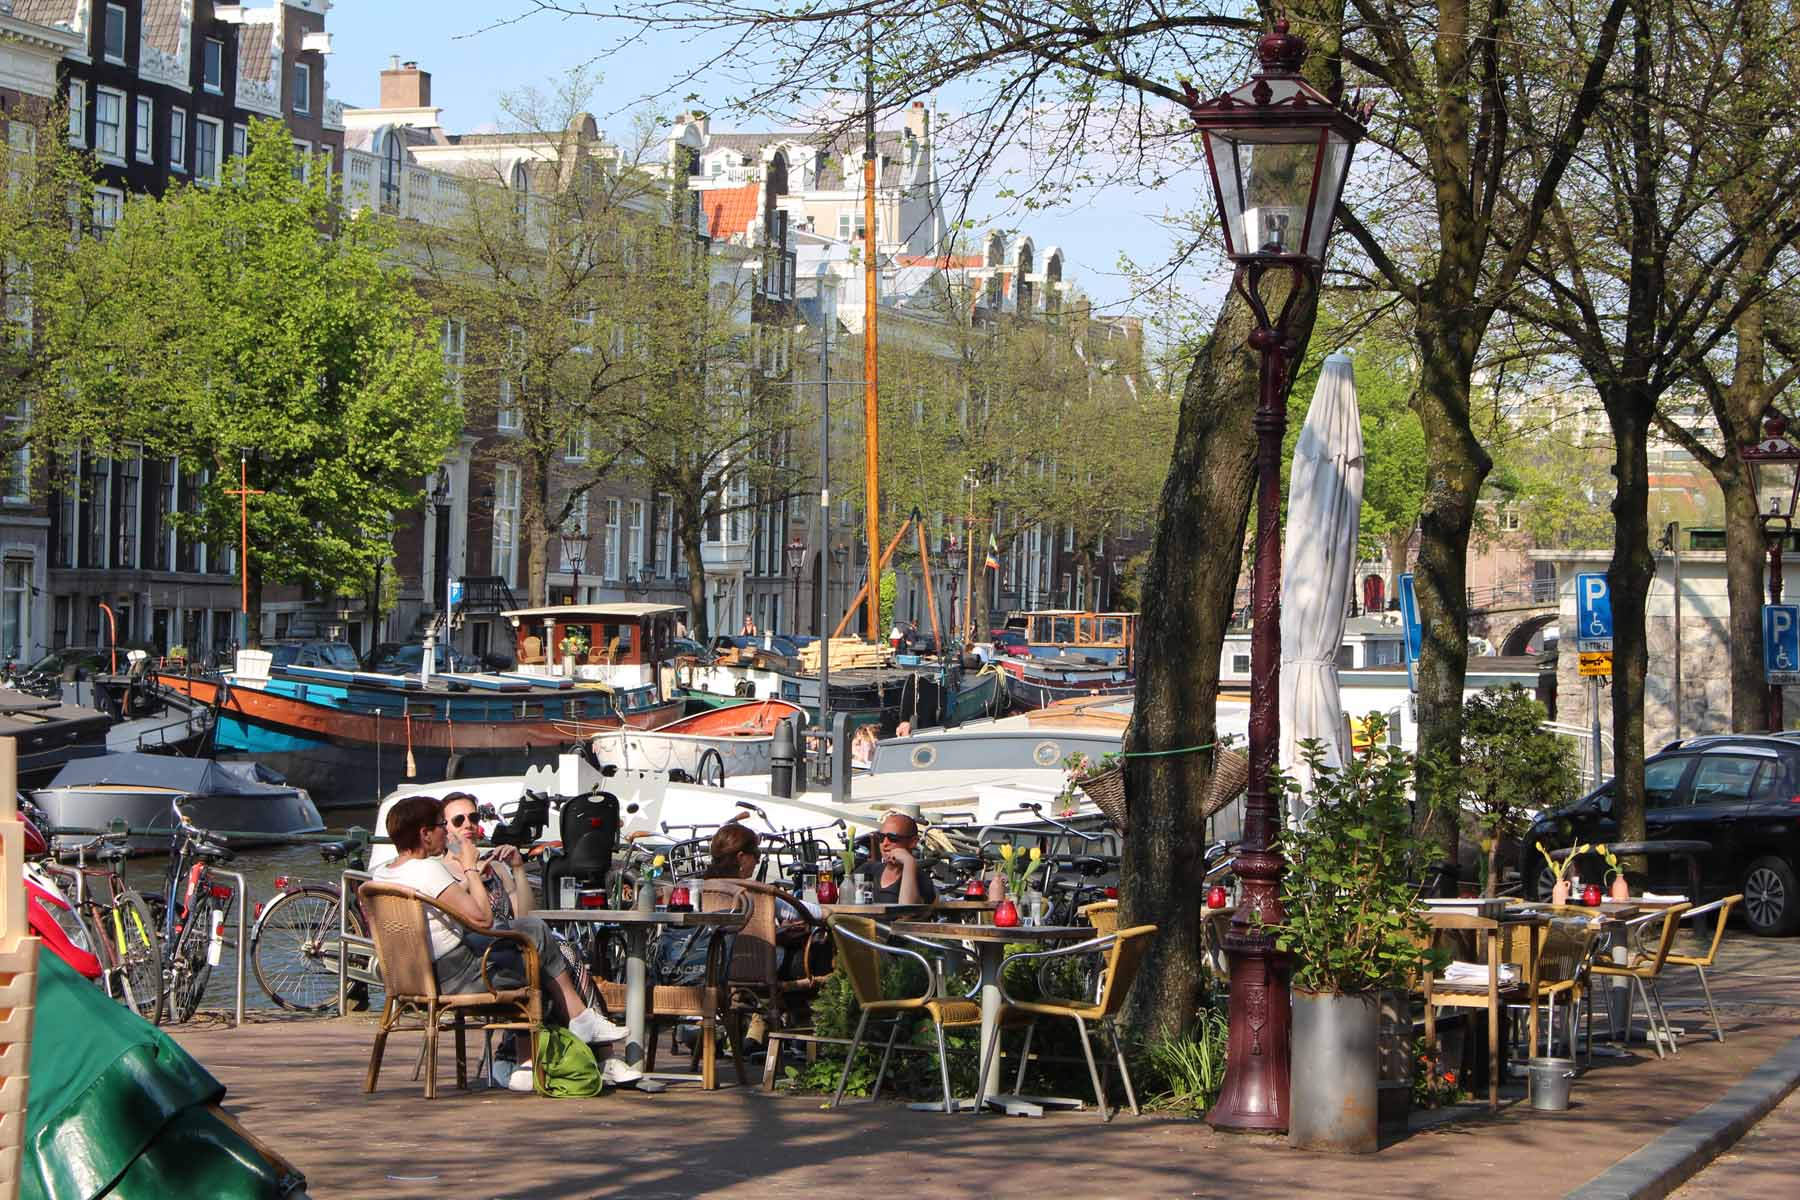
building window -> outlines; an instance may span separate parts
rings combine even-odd
[[[138,96],[135,102],[134,158],[142,162],[149,162],[153,160],[154,104],[152,97],[146,96]]]
[[[209,38],[205,40],[203,67],[203,85],[206,91],[222,95],[223,59],[223,42],[217,39]]]
[[[187,114],[185,110],[172,107],[169,137],[169,166],[172,171],[185,173],[187,169]]]
[[[294,68],[294,87],[293,110],[299,114],[309,114],[312,110],[311,98],[312,88],[311,65],[305,62],[296,62]]]
[[[401,194],[401,179],[404,150],[398,131],[390,128],[385,140],[380,179],[381,207],[387,211],[398,211]]]
[[[115,460],[115,479],[114,554],[112,565],[119,568],[134,568],[138,566],[138,552],[141,471],[142,467],[141,454]]]
[[[621,502],[615,498],[609,498],[606,503],[606,548],[605,577],[609,580],[618,580],[620,576],[621,545],[620,536],[620,514]]]
[[[33,560],[29,558],[10,558],[5,559],[3,574],[0,574],[0,649],[9,659],[18,660],[24,658],[31,631],[29,626],[31,581],[33,570]]]
[[[125,95],[121,92],[106,88],[97,88],[95,94],[95,137],[94,150],[101,158],[118,162],[123,162],[124,149]]]
[[[198,117],[195,124],[195,177],[204,182],[216,182],[219,177],[219,155],[223,126],[221,122],[214,119]]]
[[[238,158],[247,156],[247,126],[240,124],[234,124],[232,128],[231,155]]]
[[[5,478],[0,499],[7,503],[28,503],[30,498],[30,449],[22,443],[4,459]],[[4,423],[8,433],[13,436],[22,436],[29,426],[31,412],[30,399],[26,397],[20,400],[14,412],[7,417]]]
[[[523,329],[518,326],[509,326],[505,356],[499,374],[496,413],[496,428],[503,432],[519,431],[522,424],[520,412],[516,405],[517,392],[523,387]]]
[[[574,463],[586,462],[591,450],[591,427],[585,424],[569,431],[564,452],[564,461]]]
[[[1521,527],[1521,519],[1519,506],[1511,501],[1500,505],[1498,512],[1498,526],[1501,532],[1517,532]]]
[[[92,219],[92,230],[96,237],[107,237],[118,224],[123,202],[123,193],[119,190],[107,188],[96,188],[93,196]]]
[[[122,5],[108,4],[105,11],[104,30],[103,55],[106,61],[121,64],[126,63],[126,10]]]
[[[638,577],[644,562],[645,514],[645,502],[641,500],[633,500],[630,505],[627,577],[633,579]]]
[[[495,500],[493,534],[493,571],[510,583],[514,582],[517,556],[517,524],[521,493],[521,478],[519,469],[514,465],[500,464],[495,469]]]
[[[313,144],[309,141],[295,139],[293,145],[296,157],[292,172],[293,178],[305,183],[310,177],[310,170],[313,153]]]
[[[86,83],[80,80],[71,80],[68,85],[68,123],[69,141],[73,146],[86,146]]]
[[[1250,670],[1250,656],[1246,654],[1234,654],[1232,658],[1232,674],[1237,675],[1247,675]]]
[[[460,401],[462,394],[462,371],[465,359],[466,325],[461,318],[447,318],[443,324],[441,336],[441,349],[446,377],[453,395]]]
[[[853,231],[853,215],[849,209],[840,209],[838,216],[838,239],[847,241],[851,238]]]

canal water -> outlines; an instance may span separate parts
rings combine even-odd
[[[324,862],[316,844],[246,848],[222,868],[243,874],[247,893],[244,914],[247,941],[260,907],[277,894],[276,878],[281,876],[313,882],[337,884],[342,864]],[[212,971],[201,1007],[203,1011],[232,1012],[235,1004],[235,945],[237,913],[234,908],[225,921],[226,944],[220,965]],[[169,862],[166,855],[135,857],[125,865],[124,874],[130,885],[141,891],[163,891]],[[355,825],[373,830],[377,809],[373,806],[359,809],[330,809],[321,814],[331,832],[340,833]],[[246,944],[244,950],[245,1010],[277,1008],[257,982]]]

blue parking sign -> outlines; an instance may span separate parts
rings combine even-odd
[[[1763,633],[1765,676],[1768,683],[1782,685],[1800,683],[1800,606],[1785,604],[1766,604],[1763,608]]]
[[[1422,629],[1420,621],[1413,574],[1408,573],[1400,575],[1398,591],[1404,638],[1405,656],[1408,672],[1410,690],[1417,691],[1417,686],[1414,665],[1420,657],[1422,649]]]
[[[1611,651],[1613,647],[1613,619],[1608,581],[1605,574],[1590,573],[1576,575],[1577,640],[1579,652]]]

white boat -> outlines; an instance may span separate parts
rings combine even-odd
[[[715,771],[720,779],[768,773],[774,729],[784,720],[794,719],[797,727],[806,721],[805,712],[797,705],[780,700],[766,699],[704,711],[652,730],[622,729],[603,732],[589,740],[597,760],[623,769],[667,773],[678,771],[693,779],[703,779]]]

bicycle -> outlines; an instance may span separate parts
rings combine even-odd
[[[107,994],[153,1024],[160,1022],[162,1006],[162,960],[155,918],[147,898],[128,886],[117,867],[127,858],[126,830],[110,831],[74,847],[77,865],[67,869],[75,877],[78,912],[86,924],[102,970],[100,981]],[[89,867],[85,857],[92,850],[101,866]],[[104,889],[104,899],[96,892],[97,885]]]
[[[278,877],[273,881],[279,893],[259,909],[250,935],[249,956],[258,983],[275,1004],[290,1011],[319,1014],[335,1006],[338,998],[338,963],[341,951],[340,928],[354,938],[367,939],[368,931],[360,905],[351,905],[345,912],[340,884]],[[353,827],[344,841],[320,844],[323,862],[342,863],[347,870],[366,870],[370,834],[365,830]],[[369,980],[379,978],[373,951],[352,950],[354,979],[347,996],[354,1008],[367,1008]]]
[[[222,959],[225,920],[237,895],[233,884],[215,879],[212,868],[235,857],[229,848],[208,840],[205,832],[190,824],[177,799],[171,805],[176,821],[165,885],[162,925],[163,1012],[173,1023],[185,1023],[198,1009],[213,967]]]

